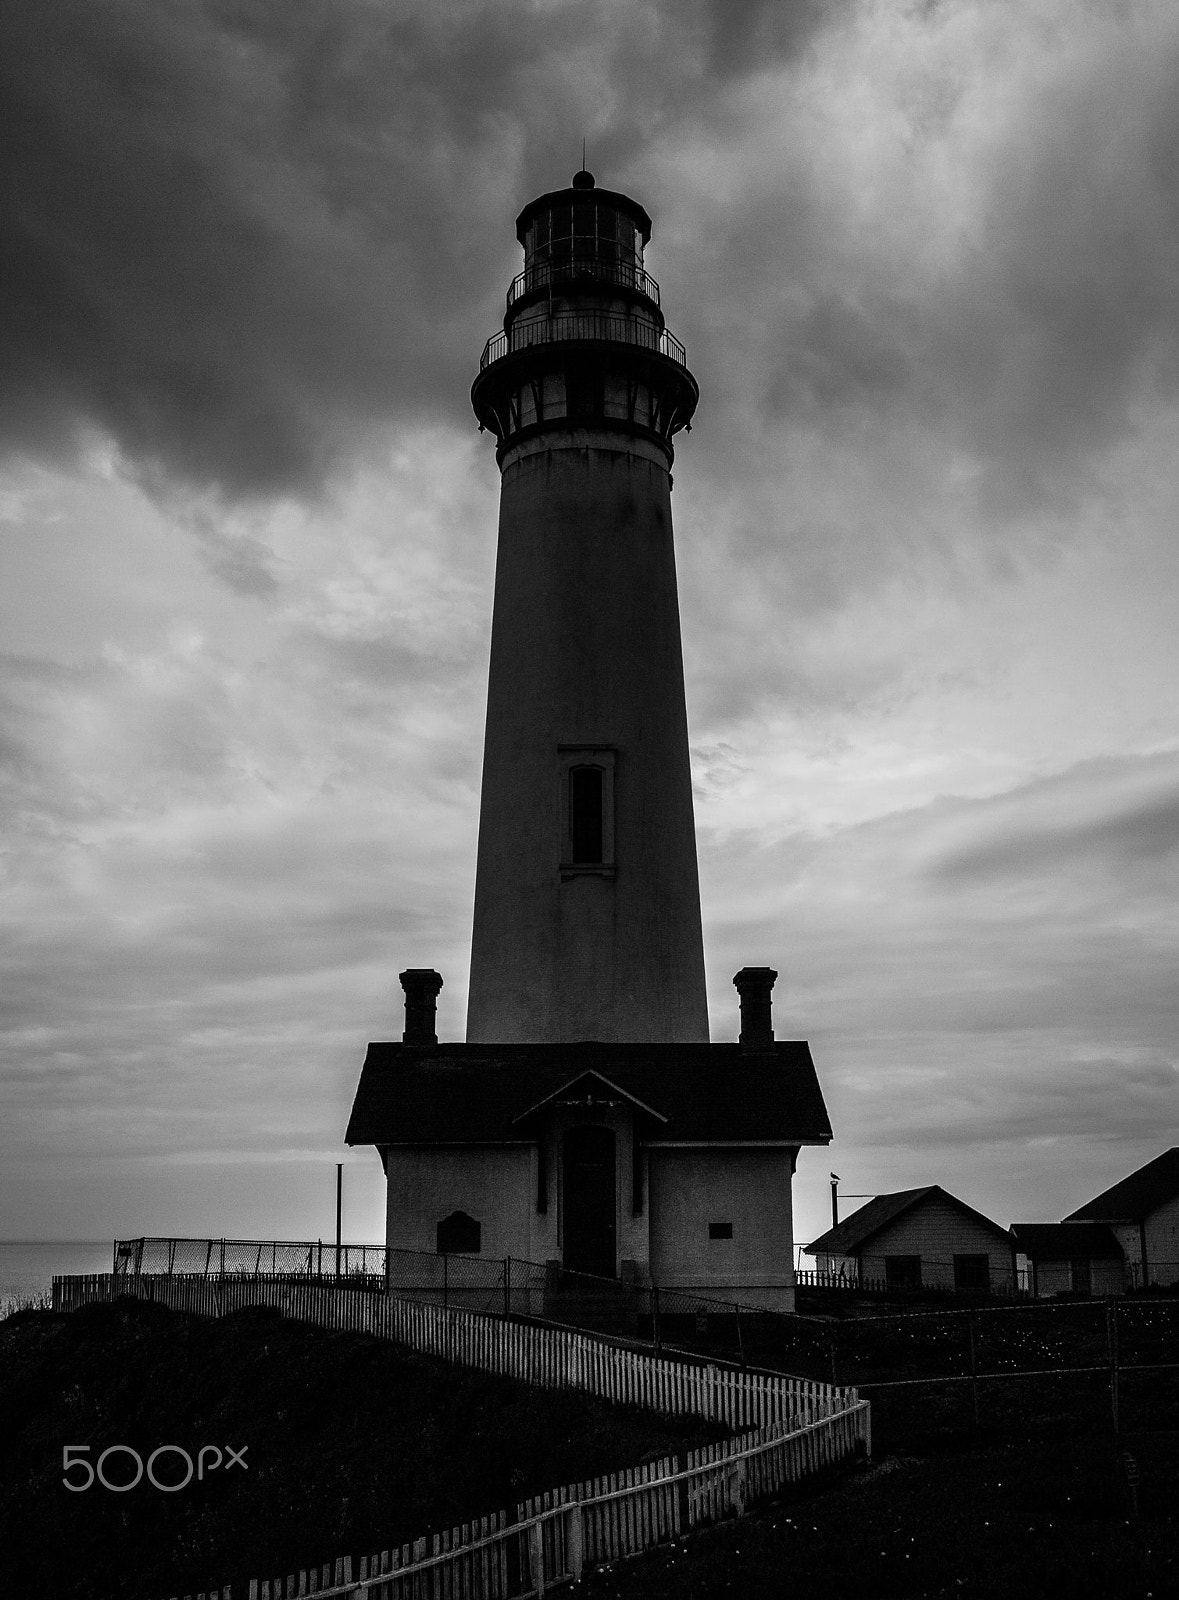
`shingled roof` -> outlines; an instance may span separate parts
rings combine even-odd
[[[839,1256],[850,1256],[861,1250],[870,1239],[887,1225],[914,1207],[934,1197],[938,1198],[1001,1235],[1008,1231],[937,1185],[929,1185],[920,1188],[876,1196],[843,1221],[804,1247],[806,1253]]]
[[[1059,1223],[1012,1223],[1011,1230],[1018,1250],[1033,1260],[1106,1259],[1123,1260],[1123,1251],[1108,1226],[1096,1223],[1063,1222]]]
[[[1172,1147],[1068,1216],[1064,1221],[1141,1222],[1161,1206],[1179,1195],[1179,1147]]]
[[[776,1042],[769,1051],[746,1051],[738,1044],[442,1044],[432,1049],[377,1042],[369,1046],[346,1135],[347,1144],[399,1145],[534,1142],[536,1123],[554,1098],[587,1104],[629,1101],[647,1142],[829,1143],[832,1130],[807,1043]]]

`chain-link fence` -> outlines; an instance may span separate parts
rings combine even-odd
[[[813,1294],[803,1302],[810,1315],[789,1314],[694,1292],[570,1272],[555,1262],[409,1251],[371,1245],[300,1242],[143,1238],[115,1244],[115,1274],[312,1278],[360,1288],[380,1287],[434,1304],[584,1329],[605,1336],[863,1389],[874,1397],[907,1390],[943,1390],[946,1414],[1021,1418],[1058,1393],[1064,1411],[1095,1406],[1117,1414],[1125,1384],[1132,1395],[1142,1393],[1150,1373],[1170,1381],[1179,1370],[1179,1294],[1154,1291],[1116,1300],[1066,1299],[976,1303],[905,1309],[853,1296]]]
[[[741,1355],[743,1316],[757,1316],[722,1298],[568,1271],[557,1262],[539,1263],[513,1257],[500,1258],[403,1250],[384,1246],[311,1242],[146,1237],[114,1243],[114,1274],[213,1277],[278,1277],[337,1281],[343,1286],[382,1287],[432,1303],[510,1316],[524,1316],[657,1344],[699,1342]]]

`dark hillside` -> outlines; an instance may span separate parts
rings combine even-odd
[[[63,1316],[45,1312],[20,1313],[0,1325],[0,1542],[8,1593],[53,1595],[58,1600],[151,1600],[231,1582],[244,1597],[246,1579],[399,1542],[514,1504],[528,1494],[672,1452],[718,1435],[698,1421],[677,1423],[563,1390],[543,1390],[421,1358],[369,1336],[327,1332],[257,1310],[210,1322],[126,1299]],[[145,1461],[161,1443],[182,1446],[195,1461],[202,1445],[246,1447],[247,1470],[224,1465],[172,1494],[143,1480],[123,1494],[96,1484],[76,1494],[63,1487],[63,1446],[90,1445],[89,1462],[114,1444],[132,1446]],[[156,1477],[171,1485],[185,1476],[184,1459],[172,1453],[156,1462]],[[135,1476],[131,1455],[109,1457],[104,1473],[117,1486]],[[74,1467],[70,1478],[83,1483],[86,1469]]]

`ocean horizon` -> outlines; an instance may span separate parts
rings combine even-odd
[[[0,1314],[16,1304],[50,1295],[54,1275],[110,1272],[114,1244],[107,1240],[0,1241]]]

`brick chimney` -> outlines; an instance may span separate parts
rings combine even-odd
[[[773,986],[778,976],[776,971],[767,967],[746,967],[736,974],[733,981],[739,993],[741,1018],[740,1045],[746,1051],[770,1050],[775,1042],[771,1015]]]
[[[436,1001],[443,984],[442,976],[433,969],[407,969],[398,975],[405,994],[405,1027],[402,1041],[407,1046],[432,1047],[437,1045],[436,1020]]]

